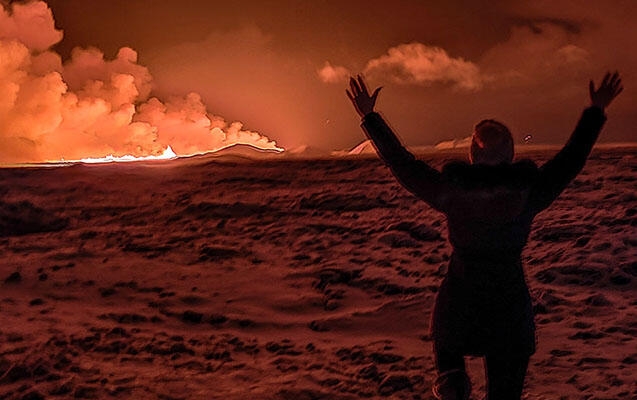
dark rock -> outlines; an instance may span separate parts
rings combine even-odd
[[[98,390],[96,387],[88,386],[82,385],[84,386],[78,386],[75,391],[74,393],[74,397],[77,398],[82,398],[89,399],[98,398]]]
[[[203,318],[203,314],[190,310],[186,310],[182,315],[182,319],[184,322],[193,323],[201,323]]]
[[[4,282],[8,284],[14,283],[18,283],[22,281],[22,277],[20,273],[17,271],[15,272],[14,272],[7,277]]]
[[[340,380],[336,378],[329,378],[319,382],[319,383],[321,386],[332,387],[338,385],[340,382]]]
[[[329,329],[325,324],[320,321],[314,320],[309,323],[308,327],[312,330],[318,332],[324,332],[329,331]]]
[[[32,300],[31,299],[30,304],[29,302],[30,306],[36,306],[43,305],[44,303],[44,301],[40,298],[36,298]]]
[[[10,382],[16,382],[20,380],[27,379],[31,378],[32,374],[31,373],[26,366],[17,364],[19,365],[15,365],[7,371],[3,371],[3,375],[7,374],[6,375],[6,379]]]
[[[631,278],[627,277],[628,276],[621,275],[617,274],[619,275],[614,275],[609,278],[609,279],[612,284],[620,286],[629,284],[631,282]]]
[[[136,314],[130,313],[118,314],[112,313],[107,314],[102,314],[97,317],[100,319],[110,319],[115,321],[119,323],[128,323],[126,324],[135,323],[147,322],[148,320],[147,316]]]
[[[225,323],[229,319],[225,316],[220,314],[213,314],[209,317],[208,322],[212,325],[216,325]]]
[[[410,236],[404,233],[387,233],[379,238],[378,241],[393,248],[419,248],[420,244]]]
[[[26,394],[19,399],[24,400],[44,400],[45,398],[42,394],[37,391],[33,391]]]
[[[253,320],[247,319],[241,319],[237,321],[238,325],[243,328],[252,327],[256,325],[256,324]]]
[[[36,206],[28,201],[23,201],[15,203],[8,203],[0,200],[0,237],[23,235],[34,233],[59,231],[67,227],[68,223],[68,219],[56,217],[49,211]]]
[[[637,355],[632,355],[634,356],[629,356],[624,358],[622,361],[623,364],[627,364],[632,365],[637,364]]]
[[[592,237],[586,236],[582,236],[577,239],[574,245],[574,247],[578,247],[577,248],[586,246],[589,242],[591,238]]]
[[[562,357],[571,355],[575,352],[568,350],[555,349],[550,351],[550,354],[557,357]]]
[[[404,375],[390,375],[385,378],[381,383],[379,389],[380,394],[384,396],[388,396],[393,394],[399,391],[406,390],[412,390],[413,388],[410,380],[408,376]]]
[[[378,352],[370,354],[371,359],[376,363],[381,364],[389,364],[398,362],[404,359],[404,357],[403,356],[387,353],[376,353]]]
[[[240,256],[241,252],[231,248],[212,246],[204,246],[200,251],[199,261],[209,261],[216,262],[231,259]]]
[[[112,287],[108,287],[110,288],[100,288],[99,291],[101,296],[104,297],[108,297],[113,295],[118,292]]]
[[[571,336],[569,336],[569,339],[573,340],[577,339],[584,340],[595,339],[599,339],[607,336],[607,335],[601,332],[593,331],[581,331]]]
[[[632,276],[637,277],[637,261],[625,264],[620,267],[623,272]]]
[[[224,350],[225,351],[215,352],[208,352],[204,354],[204,358],[207,360],[230,360],[231,358],[230,354],[229,352]]]
[[[319,281],[313,284],[315,287],[322,290],[329,284],[349,284],[353,280],[359,278],[362,270],[348,270],[333,268],[327,268],[329,269],[324,269],[319,272]]]
[[[439,231],[425,224],[419,224],[412,222],[401,222],[387,228],[387,230],[395,230],[402,231],[407,233],[414,239],[427,242],[436,241],[441,239],[441,235]]]
[[[379,373],[378,368],[374,365],[372,364],[365,367],[364,367],[358,372],[357,376],[362,379],[378,381],[382,378],[382,374]]]
[[[607,299],[604,295],[600,294],[596,294],[589,297],[584,301],[586,305],[597,307],[609,306],[613,303]]]

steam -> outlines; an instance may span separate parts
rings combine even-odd
[[[480,71],[477,65],[461,58],[453,58],[442,48],[430,46],[419,43],[403,44],[389,49],[385,55],[369,61],[365,69],[366,74],[384,76],[398,83],[407,84],[429,85],[435,82],[452,83],[456,88],[466,90],[476,90],[482,88],[482,81]]]
[[[419,43],[402,44],[388,49],[387,53],[368,62],[362,73],[372,78],[378,78],[404,84],[427,86],[437,82],[452,84],[457,89],[469,91],[479,90],[483,87],[484,79],[478,66],[471,62],[458,58],[451,57],[444,49]],[[324,66],[317,71],[319,79],[325,83],[341,83],[346,82],[350,75],[349,70],[342,66],[334,66],[327,61]]]
[[[532,26],[522,25],[513,27],[507,40],[492,47],[484,53],[477,63],[458,58],[451,57],[443,48],[417,43],[401,44],[387,50],[386,54],[370,60],[366,64],[363,73],[372,79],[407,85],[427,86],[437,82],[449,85],[458,90],[472,92],[487,88],[517,87],[525,85],[537,85],[550,80],[558,76],[564,86],[564,76],[575,76],[585,79],[592,69],[592,54],[580,45],[574,42],[575,36],[560,24],[549,22],[536,22]],[[345,84],[351,74],[347,67],[333,65],[327,61],[324,66],[317,71],[319,79],[325,83]],[[555,88],[555,82],[550,83]]]
[[[317,72],[320,80],[325,83],[339,83],[347,81],[351,73],[347,68],[340,66],[332,66],[330,62],[326,62],[324,66],[320,69]]]
[[[131,155],[136,157],[161,156],[170,146],[178,156],[214,151],[239,143],[280,151],[275,142],[258,133],[245,130],[239,122],[229,124],[222,118],[209,113],[200,96],[195,93],[162,101],[150,95],[152,87],[152,76],[147,68],[137,63],[137,52],[126,47],[120,49],[114,59],[108,60],[98,48],[74,49],[69,60],[63,63],[60,55],[50,49],[62,39],[62,31],[55,28],[52,12],[43,1],[0,7],[0,163],[53,161]]]

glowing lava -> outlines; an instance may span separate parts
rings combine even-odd
[[[137,157],[131,155],[117,156],[109,155],[105,157],[99,158],[83,158],[79,160],[69,162],[77,162],[93,164],[98,163],[123,162],[147,161],[152,160],[169,160],[174,159],[178,157],[169,145],[162,154],[158,156],[152,156],[154,155]]]

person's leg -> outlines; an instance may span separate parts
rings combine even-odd
[[[440,374],[452,370],[465,370],[465,361],[463,355],[455,351],[443,350],[435,348],[435,358],[436,366]]]
[[[436,364],[438,371],[438,376],[435,382],[432,390],[437,399],[444,400],[468,400],[471,390],[471,385],[465,370],[465,365],[464,356],[460,353],[449,351],[442,351],[436,348],[435,352]]]
[[[520,400],[530,357],[510,354],[494,354],[485,356],[485,361],[487,381],[488,400]]]

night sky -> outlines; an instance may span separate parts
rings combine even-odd
[[[536,143],[564,143],[583,108],[588,105],[588,80],[599,81],[607,69],[620,70],[626,90],[608,111],[609,121],[600,141],[636,141],[637,96],[632,88],[637,80],[637,56],[632,42],[637,35],[637,4],[633,1],[491,1],[486,7],[482,1],[275,1],[225,2],[198,0],[167,1],[117,0],[103,2],[76,0],[48,0],[57,28],[64,31],[64,39],[53,48],[66,60],[75,46],[94,46],[102,50],[107,58],[114,58],[119,48],[127,45],[137,51],[139,64],[147,66],[152,76],[152,94],[164,99],[193,91],[200,94],[209,112],[231,121],[242,121],[246,129],[260,132],[288,149],[304,145],[331,150],[352,147],[364,139],[355,113],[345,95],[348,74],[365,73],[371,86],[383,86],[378,106],[408,145],[424,145],[469,136],[474,123],[484,118],[496,118],[509,125],[519,143],[526,134],[532,134]]]

